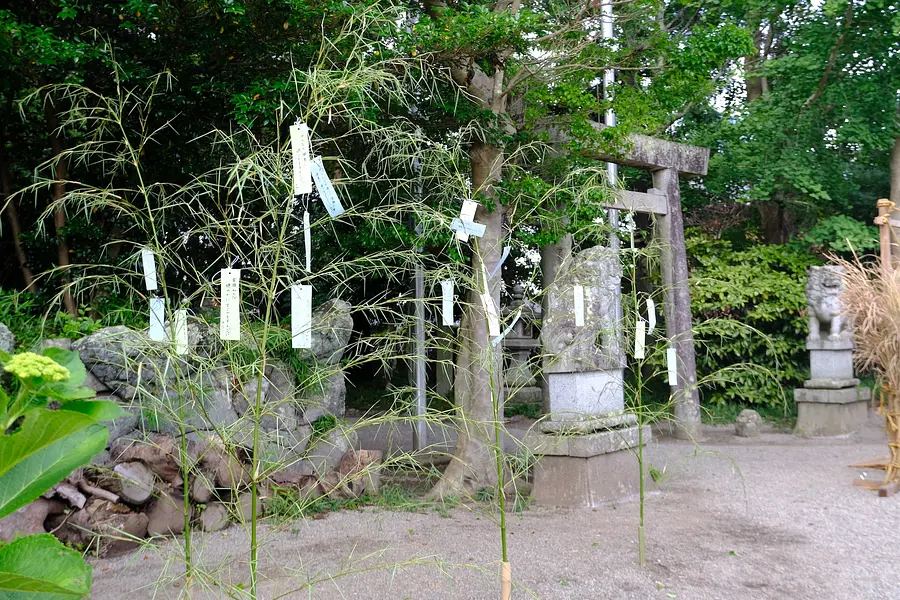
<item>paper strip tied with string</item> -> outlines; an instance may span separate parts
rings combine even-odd
[[[451,229],[455,231],[457,239],[461,241],[468,241],[470,235],[477,237],[483,236],[486,230],[486,226],[474,222],[475,215],[478,204],[470,200],[464,200],[459,217],[453,219],[451,223]]]
[[[153,341],[165,341],[167,337],[164,324],[165,320],[165,310],[164,299],[159,297],[152,297],[149,302],[150,306],[149,333],[149,338]]]
[[[240,269],[229,269],[221,269],[220,281],[221,289],[220,324],[220,338],[223,340],[240,341]]]
[[[442,280],[440,283],[442,290],[442,324],[445,326],[451,326],[455,325],[453,296],[454,294],[454,285],[452,280]]]
[[[585,312],[584,289],[583,285],[573,285],[573,305],[575,326],[580,327],[584,326],[585,322]]]
[[[294,284],[291,288],[291,317],[292,349],[309,349],[312,345],[312,285]]]
[[[154,291],[158,289],[155,255],[151,249],[147,248],[142,248],[141,253],[142,263],[145,281],[145,286],[148,291]]]
[[[637,360],[641,360],[645,359],[645,342],[647,322],[640,318],[637,319],[636,326],[634,348],[634,358]]]
[[[675,347],[669,346],[666,351],[666,355],[668,376],[668,382],[670,386],[678,386],[677,359],[677,352]]]
[[[331,181],[324,168],[321,157],[317,157],[311,161],[311,172],[317,188],[320,197],[324,206],[331,217],[335,218],[341,215],[345,211],[335,190]]]
[[[304,210],[303,217],[303,227],[305,250],[305,264],[307,272],[311,272],[311,239],[310,220],[308,211]]]
[[[298,122],[290,127],[290,135],[292,151],[293,169],[293,191],[295,196],[312,193],[312,186],[310,158],[309,130],[306,124]]]
[[[175,349],[175,353],[179,355],[183,355],[188,353],[188,340],[187,311],[184,309],[180,309],[173,312],[173,324]]]

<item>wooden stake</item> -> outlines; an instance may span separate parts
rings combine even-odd
[[[891,227],[889,217],[893,204],[890,200],[886,199],[877,200],[878,216],[875,220],[875,224],[879,226],[880,250],[880,256],[882,267],[889,270],[892,267],[891,262]]]
[[[511,594],[512,584],[511,575],[511,564],[508,562],[501,562],[501,600],[511,600]]]

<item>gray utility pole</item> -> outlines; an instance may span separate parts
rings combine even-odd
[[[427,446],[427,423],[425,418],[427,410],[426,346],[425,345],[425,302],[424,267],[421,260],[416,260],[414,277],[415,311],[415,355],[414,359],[416,398],[416,417],[413,428],[413,451],[419,451]],[[421,176],[421,163],[417,156],[413,161],[412,165],[417,177],[417,197],[421,200],[423,193],[423,186]],[[417,223],[415,229],[417,234],[422,235],[422,226]]]
[[[601,8],[602,37],[606,40],[614,40],[614,30],[613,5],[612,0],[603,0]],[[608,208],[608,220],[611,230],[609,237],[609,245],[611,249],[619,251],[620,247],[620,241],[618,236],[619,222],[619,211],[614,208]],[[615,70],[611,67],[604,71],[604,98],[611,103],[613,96],[612,90],[615,80]],[[618,187],[618,164],[613,162],[607,162],[608,184],[614,187]],[[621,324],[623,318],[622,309],[621,284],[615,299],[616,323]],[[616,126],[616,114],[611,104],[606,113],[605,124],[610,127]],[[620,337],[619,344],[622,347],[623,341]],[[621,332],[621,326],[616,330]]]
[[[613,7],[612,0],[603,0],[601,8],[602,37],[606,40],[614,40],[613,17]],[[609,208],[608,213],[608,220],[613,230],[610,236],[610,248],[619,249],[618,228],[618,209]],[[615,71],[612,67],[604,70],[604,100],[612,101],[612,90],[615,80]],[[613,162],[607,162],[607,173],[610,186],[618,186],[618,165]],[[605,124],[610,127],[616,126],[616,118],[614,109],[610,106],[606,113]]]

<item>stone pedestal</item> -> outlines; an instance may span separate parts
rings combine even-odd
[[[871,398],[871,392],[869,388],[855,386],[841,389],[817,389],[803,388],[795,390],[795,398],[798,408],[798,415],[795,431],[797,435],[814,436],[829,436],[846,434],[859,430],[868,419],[868,408]]]
[[[525,438],[525,444],[540,458],[535,466],[533,492],[535,503],[541,505],[577,508],[596,508],[606,503],[630,497],[639,491],[639,470],[634,450],[638,445],[639,432],[637,424],[624,424],[625,426],[586,434],[562,435],[532,432]],[[644,426],[642,434],[644,445],[651,439],[650,426]],[[631,419],[625,419],[633,423],[634,415],[627,415]]]
[[[549,420],[554,421],[578,421],[624,410],[624,392],[623,369],[608,369],[610,370],[561,373],[547,373],[546,384],[549,389]]]
[[[619,309],[622,276],[620,259],[615,249],[597,246],[566,257],[549,289],[541,334],[545,383],[544,410],[548,418],[541,423],[540,431],[531,431],[524,442],[538,458],[534,474],[534,497],[538,504],[568,507],[593,507],[635,494],[639,485],[639,473],[632,449],[651,438],[650,428],[639,429],[634,415],[625,414],[623,373],[626,366]]]
[[[804,387],[793,391],[798,408],[798,416],[795,433],[799,435],[814,436],[840,435],[856,431],[866,422],[871,390],[859,386],[859,380],[854,377],[852,360],[853,342],[846,338],[838,340],[807,339],[807,348],[810,352],[811,379],[804,382]]]

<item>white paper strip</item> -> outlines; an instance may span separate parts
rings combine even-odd
[[[321,199],[330,216],[334,218],[343,213],[344,209],[332,184],[324,168],[321,157],[317,157],[311,161],[311,172]]]
[[[173,318],[173,325],[175,340],[175,353],[181,355],[188,353],[188,338],[187,315],[187,311],[183,309],[174,311]]]
[[[670,386],[678,386],[677,363],[677,356],[676,349],[671,346],[667,348],[666,354],[668,374],[668,382]]]
[[[501,332],[500,330],[498,313],[492,297],[490,294],[482,293],[480,296],[488,323],[488,330],[489,336],[499,336]]]
[[[153,251],[148,248],[143,248],[141,252],[143,267],[146,289],[149,291],[154,291],[158,289],[155,256]]]
[[[578,327],[584,326],[585,318],[584,289],[582,285],[575,285],[573,289],[574,297],[574,305],[575,325]]]
[[[290,135],[292,148],[293,168],[293,185],[294,195],[310,194],[312,190],[311,170],[310,163],[309,132],[307,125],[302,123],[298,123],[290,126]]]
[[[310,221],[308,212],[304,210],[303,219],[304,240],[305,248],[305,256],[306,270],[311,273],[311,240]]]
[[[455,231],[458,239],[462,241],[468,241],[470,235],[477,237],[482,237],[486,230],[486,226],[478,223],[463,221],[458,218],[454,218],[451,223],[451,229]]]
[[[292,348],[299,349],[307,349],[311,348],[312,342],[312,286],[296,284],[291,287],[291,318],[292,340]]]
[[[442,289],[442,324],[445,326],[452,326],[455,324],[454,315],[454,305],[453,300],[454,286],[452,280],[442,280],[440,282]]]
[[[648,298],[646,302],[647,304],[648,317],[649,323],[647,329],[647,335],[650,336],[654,330],[656,325],[657,319],[656,314],[655,303],[652,299]]]
[[[461,209],[460,216],[459,218],[464,221],[474,221],[475,215],[477,209],[478,203],[474,201],[470,200],[464,200]]]
[[[165,313],[164,298],[152,297],[150,300],[150,315],[149,338],[154,341],[165,341],[167,337],[164,325],[165,317]]]
[[[499,261],[490,274],[490,277],[493,278],[502,267],[503,264],[509,255],[511,248],[507,245],[503,250],[502,255]]]
[[[481,236],[484,232],[484,226],[481,226],[481,234],[474,233],[479,229],[470,230],[465,224],[473,222],[478,203],[470,200],[464,200],[459,217],[451,223],[451,229],[455,229],[457,238],[461,241],[468,241],[470,234]],[[463,225],[458,225],[457,221],[463,223]]]
[[[639,319],[636,324],[634,351],[634,359],[645,359],[645,338],[647,322],[642,319]]]
[[[513,329],[520,318],[521,317],[522,309],[520,308],[515,315],[513,319],[507,327],[503,331],[499,336],[494,337],[491,343],[494,346],[498,345]]]
[[[240,269],[221,269],[221,295],[220,318],[220,339],[225,340],[240,340]]]

